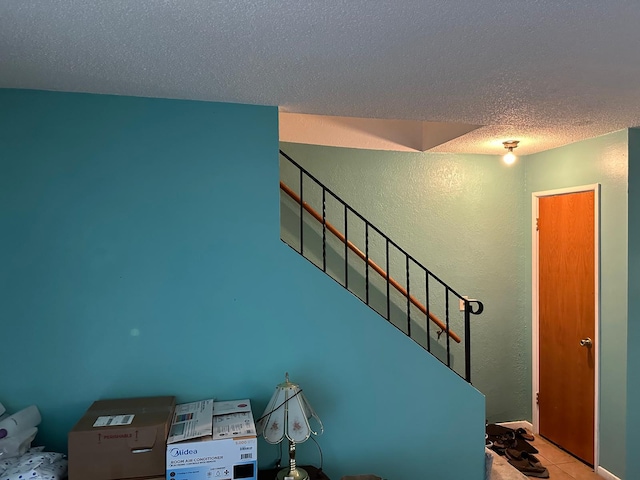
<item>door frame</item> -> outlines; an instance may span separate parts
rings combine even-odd
[[[594,470],[597,471],[599,466],[599,428],[600,350],[599,346],[600,328],[600,265],[599,261],[600,241],[600,183],[552,190],[532,192],[532,417],[534,433],[539,433],[539,411],[537,401],[537,394],[539,387],[539,314],[538,309],[539,277],[537,220],[539,212],[539,198],[549,196],[594,191],[594,234],[595,238],[594,253],[594,276],[595,280],[594,317],[594,356],[595,360],[594,377],[595,394],[594,403]]]

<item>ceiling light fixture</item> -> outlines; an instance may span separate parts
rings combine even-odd
[[[514,149],[517,148],[519,141],[515,140],[511,141],[507,141],[503,142],[504,147],[509,151],[503,156],[503,160],[508,166],[514,163],[516,159],[516,155],[513,152]]]

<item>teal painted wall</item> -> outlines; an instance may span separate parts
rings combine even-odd
[[[506,168],[497,156],[385,152],[282,143],[281,148],[334,192],[460,293],[484,301],[486,310],[481,316],[472,318],[472,382],[486,397],[488,421],[522,420],[530,410],[530,340],[526,323],[531,316],[525,309],[525,272],[528,257],[521,218],[529,214],[522,203],[523,163]],[[298,181],[282,162],[281,177],[296,190]],[[315,205],[320,197],[307,187],[305,200]],[[403,284],[403,264],[390,274]],[[385,256],[371,256],[379,264],[384,266]],[[445,344],[443,335],[439,344]]]
[[[628,271],[628,300],[627,365],[627,392],[626,403],[627,407],[626,432],[636,432],[640,427],[640,411],[637,407],[640,403],[640,376],[638,372],[640,365],[640,351],[637,347],[640,337],[640,272],[640,129],[629,129],[629,191],[628,216],[629,220],[628,241],[629,266]],[[626,438],[626,479],[640,478],[640,467],[636,455],[640,448],[640,438],[636,435],[628,434]]]
[[[64,451],[67,432],[94,399],[124,396],[175,394],[179,400],[251,398],[258,416],[286,370],[299,382],[325,424],[325,434],[319,439],[329,477],[369,472],[394,479],[437,478],[481,480],[484,474],[484,397],[473,389],[282,243],[279,238],[277,108],[180,101],[0,89],[0,316],[4,357],[0,400],[12,411],[33,403],[41,408],[44,420],[37,442]],[[302,462],[319,463],[315,445],[309,441],[298,448]],[[261,465],[266,466],[277,457],[276,448],[259,442]]]
[[[523,159],[526,169],[526,187],[525,191],[526,211],[531,212],[531,193],[535,192],[597,183],[601,183],[600,254],[601,305],[600,351],[601,359],[600,382],[600,465],[612,473],[624,479],[625,453],[623,448],[625,437],[626,386],[627,289],[627,203],[628,161],[627,130],[607,135],[529,156]],[[527,231],[527,251],[531,252],[531,214],[529,213],[522,219]],[[529,281],[527,285],[527,312],[531,311],[531,290]]]

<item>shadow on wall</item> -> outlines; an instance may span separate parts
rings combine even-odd
[[[303,256],[322,271],[325,261],[327,274],[367,305],[367,282],[368,286],[368,306],[381,315],[407,336],[409,315],[411,322],[411,338],[426,350],[429,337],[429,352],[446,365],[447,361],[447,334],[438,335],[439,327],[430,321],[427,326],[426,315],[413,305],[407,303],[407,298],[391,286],[387,296],[387,282],[370,267],[367,281],[366,263],[327,230],[323,235],[323,225],[304,211],[302,227],[304,250]],[[300,254],[300,205],[281,191],[280,209],[281,215],[281,239]],[[454,303],[449,305],[450,329],[462,337],[463,342],[459,344],[450,339],[450,365],[459,375],[464,376],[464,314],[458,311],[457,296]],[[446,312],[443,288],[431,281],[429,288],[429,310],[445,322]],[[389,275],[405,287],[407,272],[403,254],[389,250]],[[385,259],[382,263],[375,262],[387,272],[386,247],[381,236],[369,233],[369,259]],[[347,220],[347,238],[365,253],[364,227],[356,216]],[[419,269],[409,267],[410,293],[425,305],[426,293],[425,280],[419,276]],[[344,232],[344,216],[336,221],[330,221],[335,227]],[[461,365],[455,364],[458,357]]]

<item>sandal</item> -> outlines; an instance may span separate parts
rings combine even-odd
[[[488,448],[492,448],[494,445],[493,441],[489,440],[487,434],[485,434],[485,447]]]
[[[522,454],[523,452],[518,450],[514,448],[509,448],[505,449],[505,455],[508,459],[513,460],[522,460]]]
[[[499,449],[513,449],[517,445],[517,441],[515,437],[515,433],[510,432],[500,436],[494,440],[494,446]]]
[[[519,428],[515,430],[515,434],[519,436],[523,439],[529,441],[534,441],[535,439],[534,435],[523,428]]]
[[[523,459],[517,460],[508,460],[508,463],[515,467],[518,470],[528,476],[540,478],[549,478],[549,473],[546,467],[540,467],[532,465],[528,459]]]
[[[545,468],[539,459],[533,455],[525,451],[521,451],[511,448],[505,449],[505,455],[511,460],[519,461],[522,460],[527,460],[534,467],[541,468]]]
[[[532,466],[541,468],[545,468],[539,459],[533,455],[525,451],[523,451],[521,456],[523,457],[521,458],[528,460]]]

